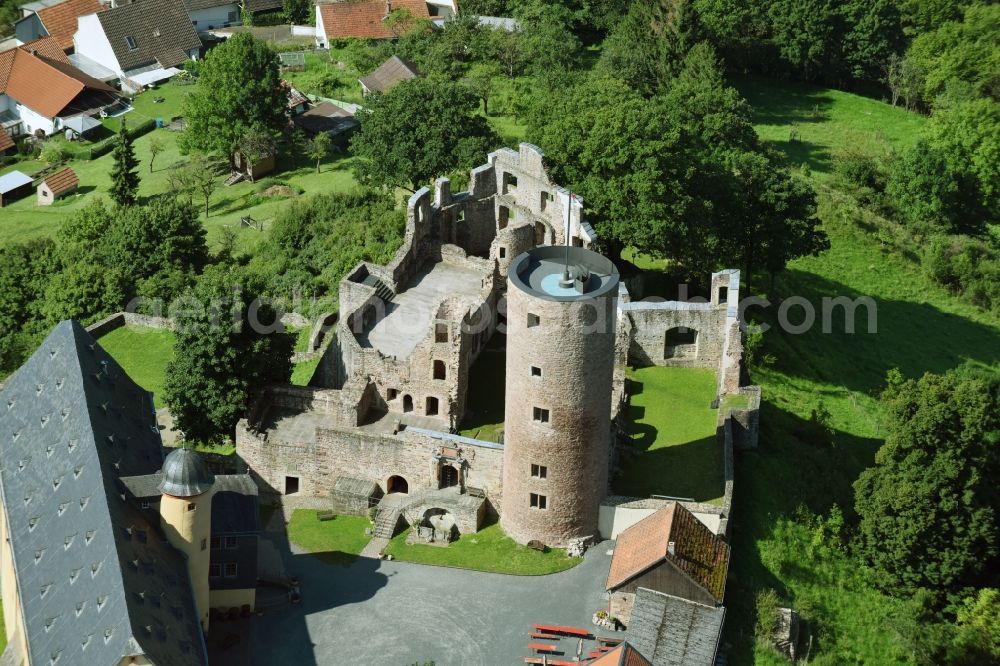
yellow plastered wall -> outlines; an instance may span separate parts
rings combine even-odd
[[[8,643],[16,642],[22,662],[26,663],[27,650],[26,637],[23,628],[23,621],[11,545],[9,539],[5,512],[0,506],[0,597],[1,595],[6,637]]]
[[[240,608],[244,605],[250,605],[251,609],[255,607],[255,588],[250,588],[246,589],[218,590],[211,590],[210,595],[210,605],[214,608],[228,609],[234,607]]]
[[[213,491],[209,491],[197,496],[186,498],[176,497],[164,494],[160,502],[161,523],[168,539],[171,544],[186,555],[189,575],[194,593],[196,607],[204,632],[209,631],[209,617],[210,599],[208,579],[209,575],[211,524],[211,504]]]

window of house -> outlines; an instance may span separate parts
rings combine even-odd
[[[503,259],[504,258],[506,257],[506,247],[501,246],[499,249],[499,258]]]
[[[228,12],[227,19],[228,22],[232,23],[238,21],[238,16],[239,18],[238,12],[232,11],[233,12]]]
[[[221,537],[211,537],[210,542],[210,548],[217,551],[221,546]]]
[[[544,423],[549,423],[549,411],[550,410],[538,407],[533,407],[533,420],[537,422]]]
[[[438,380],[442,380],[446,379],[446,369],[445,362],[441,360],[433,360],[433,379]]]
[[[547,479],[547,466],[532,464],[531,467],[531,477],[539,479]]]
[[[389,388],[387,391],[387,400],[391,401],[396,399],[398,395],[398,389],[393,388]]]
[[[445,343],[449,341],[449,333],[448,324],[444,323],[437,323],[435,326],[435,343]]]
[[[719,297],[718,301],[720,304],[724,304],[728,302],[728,287],[719,287]]]
[[[534,377],[542,377],[542,370],[540,367],[536,366],[531,366],[531,376]]]
[[[503,177],[503,192],[504,194],[516,192],[518,182],[517,177],[509,173],[505,173]]]
[[[137,45],[134,37],[130,36],[126,36],[125,39],[128,47],[131,52],[137,49]]]
[[[233,536],[226,536],[224,539],[224,545],[225,549],[236,549],[238,545],[238,541],[237,537]]]
[[[498,223],[498,229],[505,229],[508,223],[513,217],[510,210],[507,206],[499,206]]]
[[[221,564],[210,564],[209,571],[209,576],[213,578],[217,578],[221,576]]]
[[[535,327],[540,325],[540,318],[537,314],[528,313],[527,318],[527,327],[530,328]]]
[[[434,397],[427,397],[426,401],[426,405],[425,414],[431,416],[438,415],[439,411],[439,403],[438,398]]]
[[[457,221],[461,221],[460,222],[465,220],[465,209],[463,208],[459,208],[457,214]]]
[[[152,506],[148,500],[144,500],[140,502],[140,507],[143,509],[148,509]]]
[[[531,508],[541,509],[543,510],[547,508],[547,500],[546,496],[535,493],[530,493],[530,504]]]
[[[195,511],[197,507],[198,506],[194,503],[188,503],[187,506],[187,511],[190,512]]]
[[[238,571],[238,567],[237,563],[233,562],[227,562],[224,566],[224,577],[229,578],[236,578]]]

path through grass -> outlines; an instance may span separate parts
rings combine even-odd
[[[403,561],[456,567],[498,573],[525,575],[537,575],[553,573],[571,568],[580,563],[582,558],[568,558],[563,549],[552,549],[544,553],[520,545],[505,535],[497,523],[485,527],[475,534],[462,535],[458,540],[445,547],[422,544],[407,545],[405,542],[410,533],[409,528],[392,539],[385,552]]]
[[[694,499],[700,502],[721,503],[724,489],[723,450],[716,440],[716,423],[718,412],[709,406],[715,397],[716,385],[713,369],[662,367],[650,367],[629,371],[630,403],[628,409],[628,431],[637,448],[623,455],[621,475],[613,479],[612,488],[616,494],[644,497],[655,494]]]

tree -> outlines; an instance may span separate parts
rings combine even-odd
[[[211,195],[218,188],[219,168],[219,161],[208,155],[200,153],[194,156],[187,165],[181,178],[181,187],[186,188],[201,195],[204,201],[204,209],[206,220],[210,214],[209,205]]]
[[[184,150],[194,150],[221,155],[230,155],[249,131],[255,128],[277,135],[287,124],[286,110],[287,100],[280,80],[278,55],[264,42],[255,38],[249,33],[239,33],[210,51],[202,65],[197,87],[186,99],[184,112],[188,127],[181,138],[181,145]]]
[[[129,206],[136,203],[139,183],[139,177],[137,169],[139,162],[135,155],[133,141],[127,129],[124,117],[121,122],[120,129],[115,141],[112,153],[113,157],[113,165],[111,173],[111,188],[110,193],[112,200],[120,206]]]
[[[846,29],[839,46],[842,52],[847,75],[857,80],[878,80],[883,66],[892,56],[898,56],[902,49],[902,38],[901,21],[896,0],[847,0],[840,9]]]
[[[199,221],[197,209],[189,203],[171,196],[162,196],[154,199],[144,206],[130,208],[116,215],[105,242],[107,247],[106,264],[109,270],[120,277],[126,299],[136,295],[141,282],[157,277],[160,288],[144,295],[161,297],[168,301],[179,293],[168,287],[178,281],[171,275],[176,270],[187,275],[199,274],[208,262],[208,252],[205,229]],[[162,279],[165,274],[171,274],[170,280]]]
[[[918,380],[904,380],[898,371],[892,371],[882,397],[888,429],[885,443],[876,454],[875,465],[862,473],[855,484],[855,508],[860,517],[858,550],[873,568],[876,585],[894,594],[912,594],[922,587],[941,601],[945,595],[982,581],[989,571],[995,576],[998,550],[1000,504],[994,484],[1000,469],[998,450],[1000,439],[1000,375],[953,371],[943,375],[926,374]]]
[[[956,633],[947,663],[968,666],[990,663],[1000,663],[1000,590],[993,588],[979,589],[977,596],[964,599],[957,612],[956,623]]]
[[[248,165],[249,178],[253,183],[253,167],[260,161],[274,157],[277,153],[277,143],[272,133],[258,123],[245,130],[239,139],[236,149],[243,157]]]
[[[42,298],[49,280],[58,267],[55,242],[50,238],[39,238],[23,243],[12,243],[0,248],[0,346],[0,372],[7,374],[17,369],[35,346],[40,328]]]
[[[150,158],[149,168],[150,166],[150,173],[153,173],[154,162],[158,154],[160,154],[164,149],[164,143],[155,135],[150,138],[149,144]]]
[[[287,382],[290,376],[293,341],[283,330],[273,307],[256,299],[261,287],[245,270],[220,266],[206,272],[195,287],[186,295],[184,308],[175,308],[176,339],[173,356],[167,366],[164,387],[165,399],[177,426],[188,440],[211,442],[230,437],[237,422],[247,409],[252,394],[270,383]]]
[[[536,74],[546,74],[556,70],[570,67],[577,58],[580,47],[579,41],[570,28],[574,18],[569,9],[561,3],[542,0],[520,0],[516,7],[515,15],[521,27],[520,33],[508,33],[518,38],[523,57],[530,71]]]
[[[359,131],[352,137],[351,146],[353,153],[362,158],[355,168],[355,174],[362,183],[378,187],[406,187],[412,191],[435,178],[457,169],[472,167],[501,141],[478,111],[478,99],[463,86],[454,83],[421,78],[404,82],[384,94],[370,96],[366,107],[358,111]]]
[[[313,20],[313,4],[308,0],[285,0],[283,7],[284,9],[284,15],[287,22],[294,25],[311,24]]]
[[[331,141],[329,134],[321,131],[314,136],[307,144],[307,153],[311,158],[316,160],[316,172],[320,174],[320,165],[322,160],[328,153],[330,149]]]

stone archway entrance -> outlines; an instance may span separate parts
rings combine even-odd
[[[403,399],[403,412],[413,412],[413,400],[412,396],[408,394],[404,394]]]
[[[392,475],[388,480],[386,486],[387,490],[387,494],[397,493],[408,494],[408,483],[404,477],[396,475]]]
[[[459,472],[453,465],[444,465],[441,467],[440,478],[440,488],[445,488],[457,486],[459,483]]]

